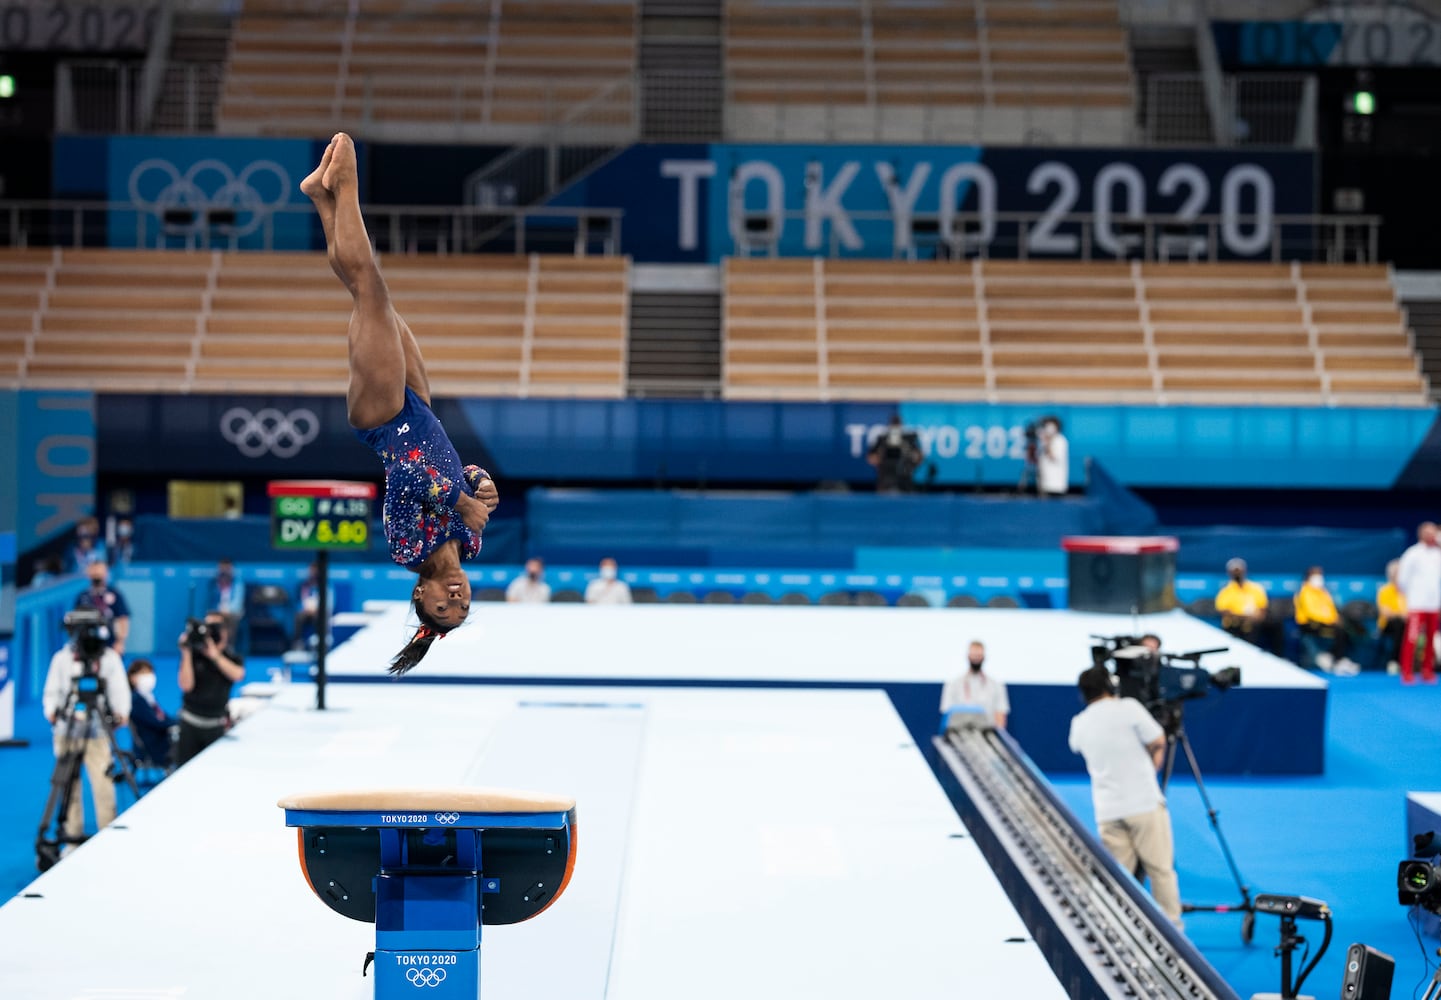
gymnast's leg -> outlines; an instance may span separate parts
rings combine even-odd
[[[301,190],[314,201],[326,236],[330,266],[352,294],[353,309],[349,327],[350,382],[347,397],[349,423],[362,429],[380,426],[400,412],[404,402],[404,389],[408,384],[429,403],[429,389],[418,347],[409,329],[392,308],[386,285],[373,255],[359,206],[357,168],[354,146],[347,134],[339,133],[332,139],[318,168],[301,183]]]

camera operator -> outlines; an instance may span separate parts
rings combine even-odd
[[[93,610],[102,615],[109,630],[109,642],[116,652],[123,655],[130,628],[130,610],[124,596],[109,583],[109,567],[102,561],[96,561],[87,565],[84,570],[90,582],[90,586],[78,595],[73,606],[77,610]]]
[[[1125,871],[1136,871],[1138,863],[1150,881],[1151,893],[1158,907],[1178,929],[1182,927],[1182,911],[1174,863],[1174,849],[1170,818],[1156,775],[1164,760],[1166,745],[1165,731],[1147,709],[1133,698],[1116,698],[1108,669],[1098,664],[1079,674],[1078,686],[1087,707],[1071,721],[1069,744],[1072,751],[1083,756],[1091,779],[1094,810],[1102,844]]]
[[[207,613],[203,623],[191,619],[179,640],[180,656],[178,682],[183,695],[176,758],[177,767],[182,765],[223,736],[229,724],[228,705],[232,683],[244,680],[245,672],[241,655],[228,645],[229,638],[224,614],[216,609]]]
[[[96,713],[86,713],[72,702],[80,678],[87,673],[95,675],[102,686],[115,726],[126,726],[131,708],[131,694],[124,665],[119,654],[105,644],[109,629],[98,623],[93,627],[80,626],[73,629],[70,641],[52,656],[43,691],[42,705],[45,716],[53,728],[53,746],[57,761],[68,753],[80,753],[88,776],[95,808],[97,829],[107,825],[116,817],[116,791],[110,776],[112,751]],[[64,823],[65,839],[76,844],[84,835],[83,795],[78,787],[73,787]]]
[[[1035,459],[1037,491],[1040,497],[1060,497],[1065,495],[1069,488],[1069,444],[1063,433],[1060,420],[1054,416],[1047,416],[1041,421],[1038,430]]]
[[[914,472],[921,464],[924,457],[917,433],[903,426],[900,416],[896,414],[891,417],[885,431],[880,434],[867,452],[867,462],[877,470],[877,493],[911,492],[914,488]]]

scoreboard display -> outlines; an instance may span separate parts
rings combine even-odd
[[[273,548],[335,551],[352,551],[368,549],[376,487],[373,483],[321,480],[292,480],[269,482],[268,493],[271,500],[271,534]]]

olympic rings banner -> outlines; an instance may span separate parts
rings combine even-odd
[[[58,137],[55,144],[55,197],[103,197],[110,202],[135,204],[140,210],[109,213],[109,245],[120,247],[183,248],[206,245],[221,248],[260,249],[268,246],[282,250],[313,249],[318,233],[310,212],[278,212],[282,206],[310,207],[297,186],[318,161],[323,145],[310,139],[109,137]]]
[[[535,483],[590,481],[630,486],[702,481],[718,484],[765,482],[794,489],[834,480],[863,485],[875,480],[864,453],[895,411],[915,430],[937,485],[1015,485],[1025,469],[1025,426],[1045,413],[1060,416],[1070,443],[1073,482],[1083,481],[1087,456],[1098,459],[1117,480],[1132,487],[1371,489],[1441,487],[1441,437],[1434,409],[1281,408],[1275,407],[1034,406],[933,403],[781,403],[655,400],[470,399],[436,401],[436,410],[464,461],[479,464],[503,478]],[[103,476],[146,475],[379,479],[379,462],[352,434],[339,397],[101,395],[97,403],[99,471]]]

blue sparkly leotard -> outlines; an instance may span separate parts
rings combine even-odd
[[[471,530],[454,510],[461,493],[473,496],[478,483],[489,475],[474,464],[462,467],[458,453],[430,408],[407,386],[403,408],[391,421],[379,427],[354,431],[385,463],[386,492],[383,502],[383,525],[392,560],[401,565],[416,570],[439,546],[452,539],[458,540],[461,559],[474,558],[481,549],[481,535]]]

